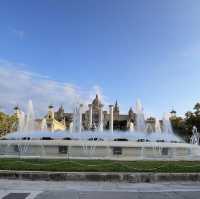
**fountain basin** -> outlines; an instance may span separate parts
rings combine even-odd
[[[0,140],[0,157],[8,157],[37,158],[41,158],[88,159],[122,160],[189,160],[200,160],[200,146],[197,145],[184,143],[180,138],[171,133],[155,133],[133,132],[121,132],[117,131],[113,132],[106,131],[102,132],[94,132],[90,131],[78,132],[74,132],[62,131],[58,132],[40,131],[34,131],[32,132],[18,132],[10,133]]]
[[[99,141],[77,140],[0,140],[0,157],[4,157],[15,158],[19,157],[22,158],[44,158],[77,159],[88,159],[121,160],[131,161],[134,160],[187,160],[200,160],[200,147],[197,145],[182,143],[172,143],[166,142],[162,143],[156,142],[148,142],[126,141]]]

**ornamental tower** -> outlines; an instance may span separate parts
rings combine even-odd
[[[113,111],[113,120],[119,120],[119,116],[120,112],[119,113],[119,108],[117,100],[116,100]]]

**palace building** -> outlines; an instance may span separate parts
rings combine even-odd
[[[111,124],[109,123],[110,119],[110,112],[104,110],[104,106],[101,102],[97,94],[90,105],[89,103],[88,106],[88,110],[82,113],[82,126],[83,130],[94,130],[98,128],[101,120],[103,120],[103,129],[109,129],[109,128]],[[52,131],[64,130],[68,130],[73,120],[73,113],[66,113],[64,110],[63,106],[60,106],[58,110],[54,112],[53,107],[54,106],[49,106],[49,108],[48,113],[46,117],[47,125],[48,129]],[[135,114],[132,109],[133,108],[130,108],[127,114],[122,114],[121,115],[120,110],[117,100],[114,105],[110,105],[109,107],[113,112],[113,129],[116,130],[126,130],[129,128],[129,124],[130,122],[135,123]]]
[[[138,124],[138,120],[135,113],[131,107],[127,113],[128,114],[123,114],[120,112],[120,108],[117,101],[113,105],[109,105],[109,110],[107,111],[97,95],[94,98],[91,103],[92,104],[88,104],[88,108],[84,112],[81,104],[77,107],[73,113],[69,112],[65,112],[64,107],[61,105],[57,111],[54,111],[54,108],[51,104],[48,108],[48,113],[42,118],[35,119],[35,125],[34,130],[47,130],[52,132],[69,130],[70,131],[96,131],[94,130],[101,131],[105,130],[128,131],[126,130],[132,131],[136,130],[137,131],[141,131],[136,124]],[[158,126],[163,127],[162,120],[157,120],[153,116],[145,119],[143,115],[143,120],[145,124],[143,127],[142,131],[149,132],[155,132],[159,131]],[[15,110],[16,117],[19,119],[21,114],[20,108],[16,105]],[[172,110],[170,120],[176,119],[176,111]]]

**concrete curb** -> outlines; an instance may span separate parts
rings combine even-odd
[[[0,179],[5,179],[30,180],[59,181],[97,181],[118,182],[140,183],[149,182],[157,182],[188,181],[193,181],[197,182],[198,180],[200,183],[200,173],[125,173],[103,172],[54,172],[32,171],[9,171],[7,170],[3,171],[4,170],[0,171]]]

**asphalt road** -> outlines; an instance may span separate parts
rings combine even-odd
[[[121,183],[92,182],[56,182],[34,181],[5,180],[0,180],[0,198],[5,199],[169,199],[200,199],[200,183],[183,183],[162,183],[156,184],[146,183],[148,184],[143,183],[139,184]]]

